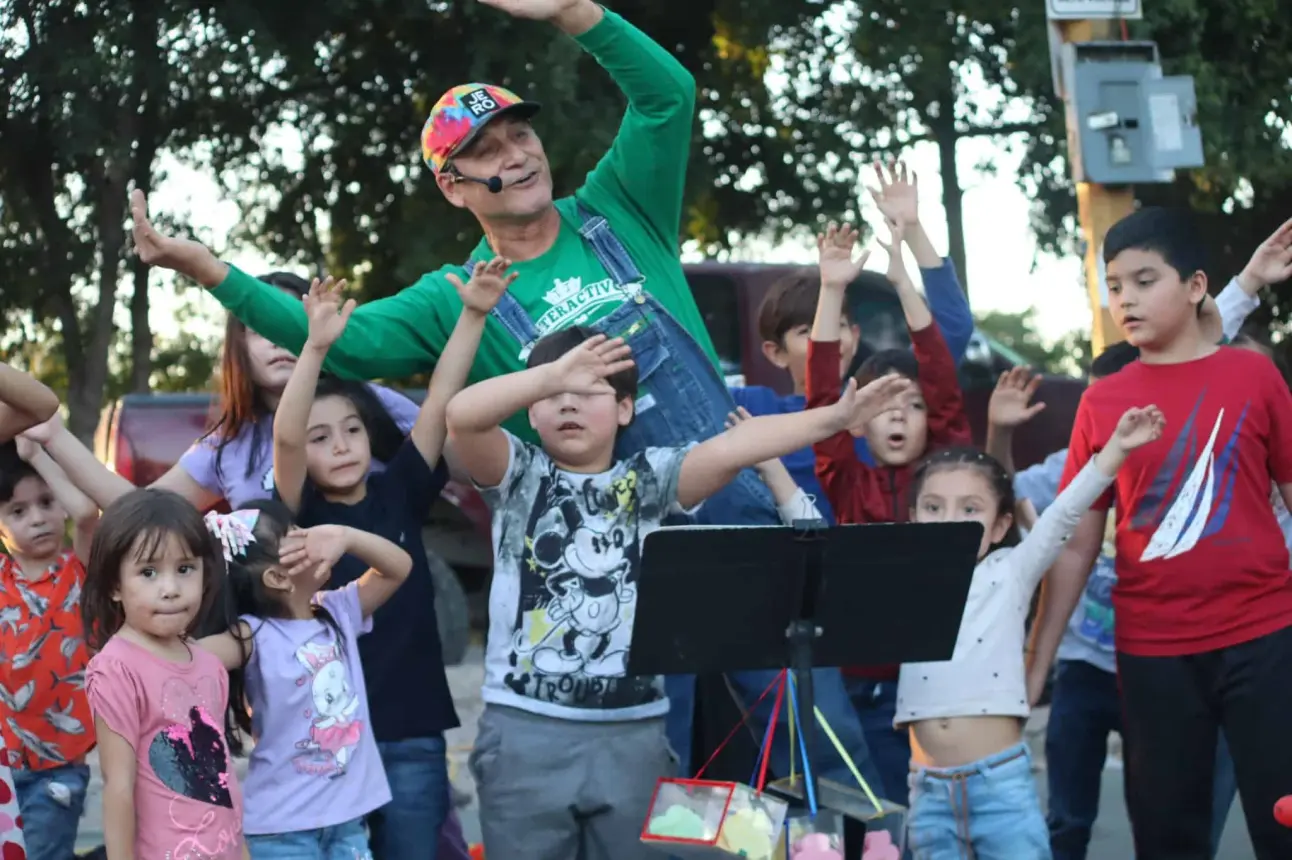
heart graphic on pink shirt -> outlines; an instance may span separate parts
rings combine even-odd
[[[195,706],[190,709],[187,721],[174,723],[156,734],[149,747],[149,762],[158,779],[174,792],[197,801],[228,808],[233,807],[230,785],[230,761],[222,729],[205,708]]]

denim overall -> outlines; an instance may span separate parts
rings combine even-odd
[[[724,380],[693,336],[654,298],[642,288],[645,278],[605,218],[578,204],[579,234],[588,242],[601,265],[628,298],[623,304],[592,326],[597,332],[626,340],[638,368],[639,390],[634,421],[619,431],[614,453],[617,460],[649,447],[676,447],[711,438],[725,430],[727,415],[737,408]],[[698,524],[778,526],[782,523],[769,490],[754,470],[745,468],[732,483],[706,501],[692,520]],[[813,670],[818,707],[826,714],[835,732],[869,779],[870,763],[860,725],[845,692],[838,669]],[[671,707],[666,721],[669,740],[679,757],[683,776],[689,776],[695,691],[694,676],[669,676],[664,680]],[[540,335],[530,316],[510,293],[505,293],[491,313],[521,345],[520,356],[524,361]],[[728,672],[729,679],[741,692],[747,707],[755,701],[776,673],[772,672]],[[781,730],[774,745],[772,767],[788,774],[788,731]],[[768,696],[755,711],[752,720],[765,726],[770,717],[774,697]],[[481,260],[473,256],[465,266],[468,275]],[[847,772],[840,761],[837,768],[847,782]],[[826,761],[825,776],[836,771]]]
[[[639,391],[633,423],[619,431],[614,452],[617,460],[649,447],[678,447],[723,433],[727,416],[737,408],[723,379],[700,345],[642,285],[645,279],[605,219],[579,205],[580,234],[591,246],[597,258],[628,300],[591,327],[611,337],[622,337],[629,346],[638,371]],[[772,496],[755,471],[746,469],[728,486],[706,501],[694,519],[701,524],[780,525],[780,520]],[[491,313],[522,346],[520,357],[525,360],[540,334],[530,316],[510,293],[505,293]],[[473,258],[467,265],[468,275],[478,260]]]

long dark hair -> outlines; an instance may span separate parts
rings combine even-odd
[[[200,607],[186,634],[192,636],[200,629],[220,593],[225,571],[223,555],[196,508],[179,494],[159,489],[137,489],[123,495],[106,508],[98,525],[90,553],[81,604],[86,641],[92,650],[98,651],[119,631],[125,620],[123,606],[112,596],[119,589],[123,564],[128,560],[143,561],[155,558],[169,538],[175,537],[202,563],[202,597]]]
[[[227,563],[228,575],[223,603],[225,628],[238,642],[242,653],[242,666],[229,672],[230,679],[226,727],[227,741],[234,756],[243,753],[242,739],[253,734],[252,716],[247,695],[246,664],[252,654],[252,642],[257,626],[266,619],[289,617],[281,595],[264,584],[264,573],[279,563],[281,541],[293,525],[291,511],[276,500],[260,500],[248,504],[240,510],[259,513],[252,532],[255,539]],[[344,648],[344,634],[333,616],[316,601],[313,605],[314,615],[332,630],[339,648]],[[244,615],[254,619],[249,635],[244,635],[240,621]]]
[[[997,502],[996,517],[1006,514],[1013,516],[1016,502],[1013,482],[1003,465],[995,458],[972,447],[958,446],[940,450],[926,458],[916,469],[910,487],[909,505],[914,508],[923,485],[929,476],[938,472],[965,470],[976,470],[988,479]],[[992,550],[1002,547],[1015,546],[1020,540],[1016,518],[1002,539],[988,548]]]
[[[264,437],[273,431],[260,419],[272,413],[263,393],[255,385],[246,346],[247,326],[230,312],[227,316],[220,370],[217,383],[217,411],[203,439],[214,437],[216,471],[221,469],[225,448],[247,428],[251,428],[251,454],[245,466],[245,478],[251,478],[260,468]],[[302,297],[309,292],[309,283],[299,276],[286,272],[274,272],[258,278],[263,282]]]

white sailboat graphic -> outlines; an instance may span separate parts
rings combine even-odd
[[[1213,494],[1215,483],[1213,448],[1223,419],[1224,410],[1220,409],[1207,443],[1141,557],[1141,561],[1175,557],[1190,550],[1196,545],[1207,525],[1214,499]],[[1189,516],[1197,508],[1197,514],[1190,521]]]

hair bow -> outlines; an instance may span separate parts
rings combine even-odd
[[[247,547],[256,540],[253,530],[260,516],[260,510],[238,510],[226,515],[208,511],[203,520],[210,532],[220,541],[226,562],[230,562],[244,553]]]

